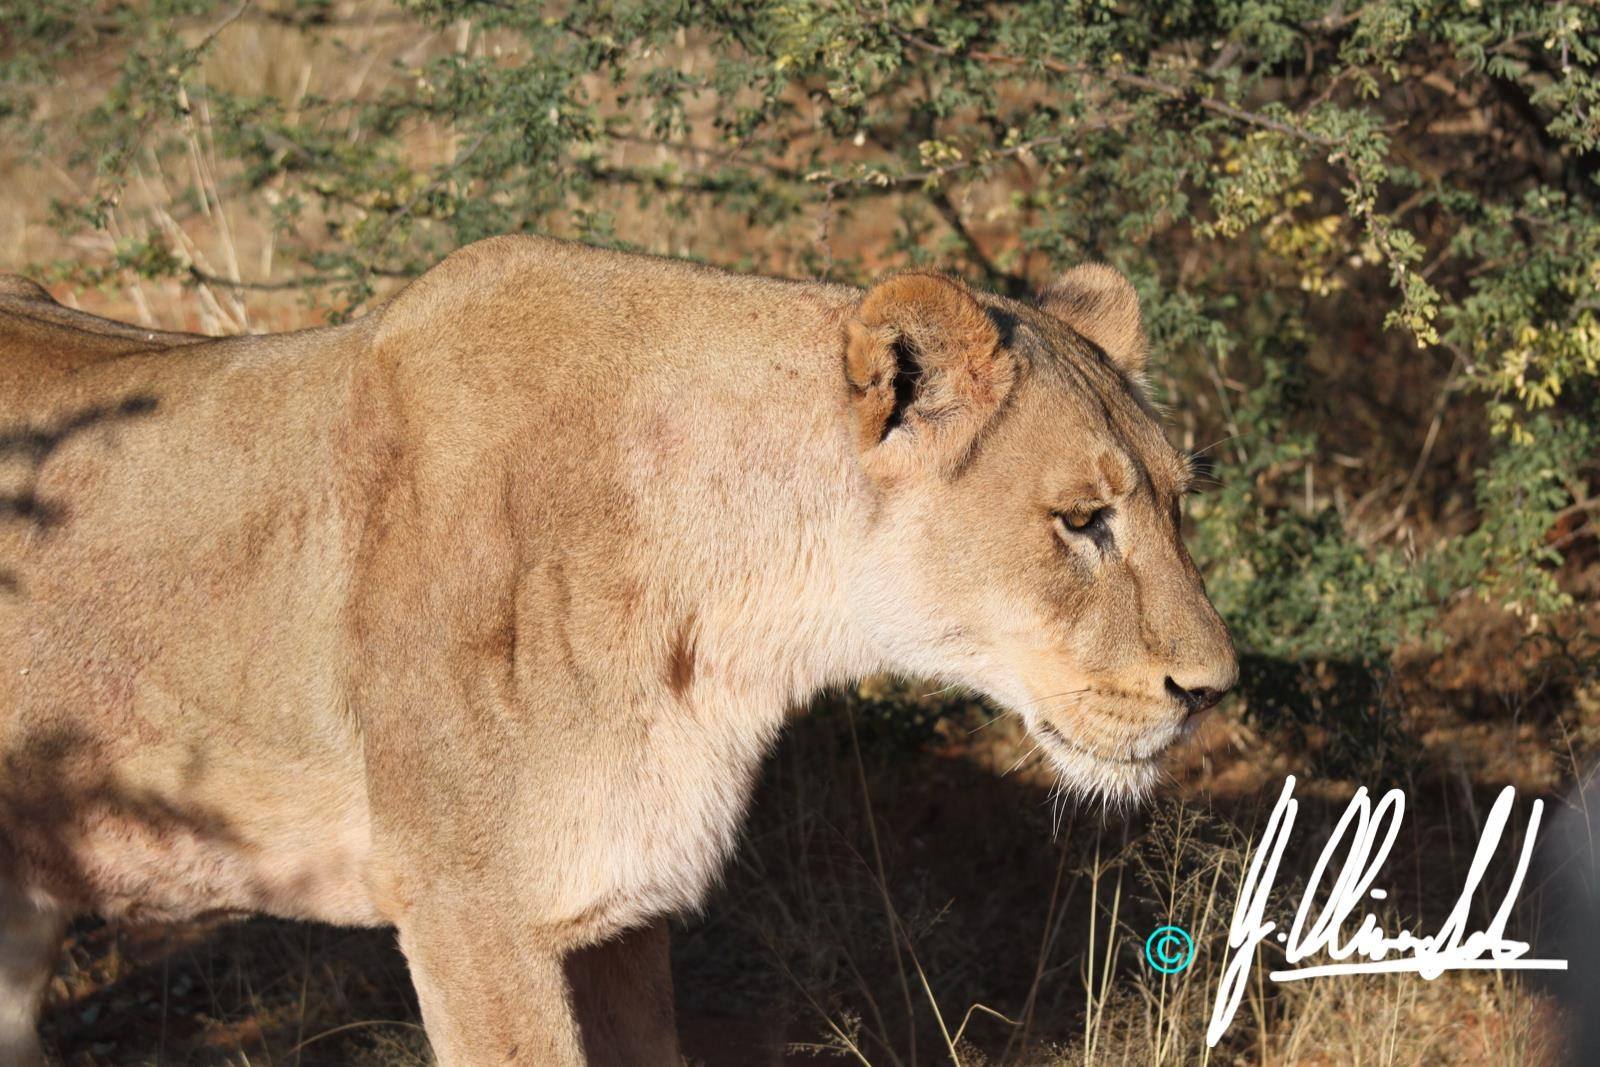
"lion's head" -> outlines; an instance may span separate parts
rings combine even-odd
[[[973,293],[953,280],[924,272],[894,275],[869,290],[848,322],[846,366],[863,469],[877,487],[878,512],[859,578],[877,644],[899,670],[968,685],[1016,712],[1069,785],[1119,796],[1140,792],[1157,776],[1155,760],[1236,682],[1237,662],[1226,627],[1209,601],[1180,532],[1182,502],[1194,476],[1186,459],[1169,444],[1139,384],[1146,344],[1136,294],[1124,276],[1106,266],[1083,266],[1066,273],[1033,305]]]

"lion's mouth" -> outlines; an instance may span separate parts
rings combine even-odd
[[[1158,757],[1171,745],[1172,738],[1145,751],[1105,752],[1073,739],[1062,730],[1036,718],[1029,727],[1058,773],[1062,786],[1083,797],[1098,795],[1104,801],[1112,803],[1137,802],[1148,795],[1162,775]]]
[[[1056,727],[1045,721],[1037,720],[1034,725],[1040,736],[1049,744],[1081,757],[1086,757],[1102,763],[1121,765],[1133,768],[1145,768],[1155,762],[1161,753],[1170,747],[1170,743],[1157,746],[1149,753],[1106,753],[1073,740]]]

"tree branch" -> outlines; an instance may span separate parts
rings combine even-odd
[[[1339,141],[1272,117],[1240,108],[1218,98],[1201,94],[1195,90],[1124,70],[1095,68],[1082,64],[1069,64],[1046,58],[1032,59],[979,49],[958,52],[905,31],[895,30],[895,34],[907,43],[932,53],[952,58],[966,57],[989,63],[1020,67],[1037,65],[1053,73],[1094,77],[1191,104],[1209,112],[1258,128],[1274,131],[1323,148],[1337,148]]]

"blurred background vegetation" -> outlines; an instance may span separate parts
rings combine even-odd
[[[1202,1053],[1202,989],[1189,1012],[1139,972],[1131,909],[1172,917],[1192,898],[1213,933],[1226,918],[1239,845],[1286,769],[1315,776],[1332,804],[1359,783],[1423,790],[1413,861],[1455,864],[1485,791],[1505,782],[1556,797],[1583,783],[1600,739],[1600,525],[1600,11],[1595,4],[1514,0],[1088,0],[940,4],[874,0],[532,4],[509,0],[0,0],[0,267],[32,274],[66,302],[152,325],[219,332],[297,328],[363,313],[461,243],[492,234],[536,231],[755,271],[861,283],[894,266],[931,265],[1019,297],[1084,259],[1115,263],[1141,290],[1155,354],[1150,381],[1177,443],[1206,459],[1209,488],[1189,505],[1190,540],[1245,657],[1245,685],[1180,767],[1171,803],[1127,819],[1053,810],[1015,737],[969,700],[879,681],[822,702],[770,770],[738,869],[680,950],[680,996],[689,1018],[738,1016],[696,1046],[713,1062],[745,1034],[787,1034],[874,1062],[1021,1057],[1186,1062]],[[1533,1062],[1556,1025],[1517,984],[1462,979],[1449,994],[1388,983],[1381,997],[1265,990],[1225,1051],[1228,1062],[1343,1062],[1350,1046],[1377,1062],[1418,1062],[1420,1046],[1383,1044],[1384,1026],[1426,1032],[1426,1017],[1477,1020],[1492,1033],[1457,1062]],[[328,1025],[387,1001],[313,984],[309,943],[294,1034],[285,1037],[251,996],[220,1004],[208,972],[212,1015],[283,1052],[306,1039],[308,988],[319,988]],[[111,933],[88,929],[56,998],[78,1012],[110,993]],[[62,1011],[62,1055],[121,1062],[111,1023]],[[163,1042],[172,999],[168,951],[160,987]],[[1421,880],[1395,907],[1429,914]],[[356,1055],[338,1038],[302,1054]]]

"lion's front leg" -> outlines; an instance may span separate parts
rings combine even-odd
[[[0,875],[0,1064],[24,1067],[43,1062],[35,1032],[36,1015],[45,986],[52,973],[66,925],[66,917],[62,912],[44,907],[31,900],[19,884]]]
[[[544,1067],[583,1067],[586,1063],[560,954],[530,949],[539,939],[524,925],[508,921],[506,917],[463,906],[428,907],[419,901],[398,925],[400,943],[410,967],[428,1036],[440,1067],[487,1067],[510,1064]]]
[[[669,958],[668,923],[662,919],[575,952],[567,957],[566,968],[585,1051],[590,1067],[677,1067],[681,1062],[678,1049]]]

